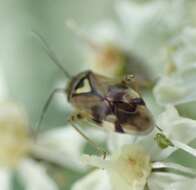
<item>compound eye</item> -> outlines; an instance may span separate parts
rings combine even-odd
[[[86,78],[85,78],[81,80],[78,84],[75,89],[75,92],[76,94],[87,93],[91,92],[91,88],[89,80]]]

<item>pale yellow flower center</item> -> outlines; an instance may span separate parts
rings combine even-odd
[[[108,44],[99,51],[94,54],[90,54],[89,59],[90,59],[89,61],[90,69],[97,72],[98,73],[103,74],[107,76],[112,77],[120,76],[125,73],[124,72],[126,61],[126,57],[120,49],[110,44]]]
[[[112,182],[114,183],[114,187],[116,183],[122,183],[122,187],[123,185],[125,190],[126,188],[130,186],[134,189],[143,189],[146,184],[148,176],[150,175],[151,171],[151,163],[150,156],[142,147],[135,145],[125,145],[121,150],[115,153],[112,157],[112,166],[110,171]]]
[[[144,190],[145,186],[147,183],[148,177],[150,176],[152,167],[151,158],[149,153],[144,150],[141,146],[133,144],[129,144],[131,145],[125,145],[118,151],[114,152],[112,156],[109,159],[109,157],[105,160],[102,158],[95,156],[89,156],[87,155],[83,156],[83,162],[87,164],[87,165],[91,165],[100,168],[105,168],[108,173],[109,174],[112,187],[112,190]]]
[[[16,166],[19,161],[27,154],[29,147],[29,139],[27,127],[27,123],[26,118],[23,113],[17,106],[10,103],[2,104],[0,104],[0,147],[1,145],[0,152],[0,166],[3,166],[12,167]]]

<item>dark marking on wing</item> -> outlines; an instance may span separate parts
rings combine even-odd
[[[125,93],[125,89],[117,87],[118,86],[110,86],[108,90],[108,95],[106,95],[114,100],[118,101],[122,100],[123,97]]]
[[[130,103],[132,103],[136,105],[145,105],[145,103],[143,99],[141,98],[135,98],[133,99],[132,99]]]
[[[100,113],[100,109],[99,106],[95,106],[93,107],[92,108],[92,112],[93,120],[98,124],[102,124],[102,119],[103,119]]]
[[[110,86],[109,90],[108,88],[108,92],[105,97],[100,97],[100,103],[92,107],[92,111],[93,121],[94,121],[102,127],[103,121],[108,121],[110,122],[107,118],[108,115],[113,115],[116,119],[113,121],[115,125],[115,131],[119,133],[124,133],[128,131],[141,132],[143,132],[149,128],[151,124],[151,121],[149,117],[148,112],[145,112],[145,104],[144,100],[140,97],[136,97],[134,98],[130,96],[129,95],[129,91],[119,86]]]
[[[92,112],[93,120],[98,124],[102,124],[102,123],[106,116],[110,114],[111,113],[111,109],[104,101],[98,105],[93,106],[92,108]]]
[[[84,86],[84,81],[86,77],[85,77],[81,79],[76,86],[75,89],[76,91],[79,87],[80,88]]]
[[[122,127],[118,121],[116,121],[115,124],[115,131],[120,133],[124,133],[124,131]]]
[[[121,112],[125,114],[127,114],[134,113],[136,110],[137,105],[136,107],[136,105],[127,103],[125,102],[119,101],[115,101],[114,104],[114,112],[116,113]]]

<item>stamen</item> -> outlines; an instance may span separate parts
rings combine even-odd
[[[178,173],[181,172],[181,173],[188,174],[188,175],[196,177],[196,170],[194,170],[190,168],[188,168],[178,164],[169,162],[156,162],[152,164],[152,169],[165,169],[178,171]]]
[[[196,149],[193,148],[185,144],[175,140],[172,140],[173,145],[178,148],[194,156],[195,158],[196,156]]]

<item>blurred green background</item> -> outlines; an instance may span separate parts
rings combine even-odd
[[[82,70],[84,61],[81,56],[80,43],[76,37],[65,25],[65,21],[70,18],[75,19],[79,25],[85,28],[91,27],[98,22],[108,18],[115,18],[114,7],[114,0],[42,0],[38,1],[34,0],[0,0],[0,68],[7,85],[7,96],[12,100],[23,104],[28,113],[30,124],[33,127],[40,115],[41,110],[47,98],[51,92],[60,81],[66,83],[62,73],[52,62],[36,39],[32,35],[33,30],[37,31],[42,34],[62,61],[64,67],[71,73],[77,73]],[[57,104],[53,103],[48,111],[47,116],[44,122],[45,127],[59,126],[65,124],[69,110]],[[56,180],[62,181],[62,189],[66,190],[70,188],[70,184],[77,178],[84,174],[77,174],[69,170],[65,170],[58,168],[53,169],[53,166],[49,166],[49,171]],[[23,189],[16,176],[13,175],[14,189],[19,190]],[[180,158],[185,160],[190,160],[190,157],[182,153],[178,153]],[[58,170],[58,175],[53,171]],[[61,179],[61,173],[64,177]]]
[[[83,27],[87,28],[97,21],[105,19],[113,16],[113,0],[55,0],[42,0],[38,1],[34,0],[0,0],[0,67],[7,86],[7,95],[10,99],[23,105],[28,113],[30,125],[33,127],[40,115],[41,110],[47,98],[56,85],[59,81],[66,82],[62,73],[52,62],[43,49],[40,44],[32,35],[32,30],[35,30],[43,35],[64,65],[65,69],[69,69],[69,73],[77,73],[82,66],[83,61],[79,55],[78,39],[76,37],[70,30],[66,28],[65,23],[66,19],[73,18]],[[69,111],[61,105],[60,108],[57,104],[53,103],[48,111],[47,116],[44,122],[44,127],[51,127],[65,124],[66,115]],[[58,169],[58,174],[55,173],[56,169],[49,167],[50,174],[58,181],[58,178],[62,183],[62,189],[69,189],[71,183],[80,175],[68,170]],[[18,180],[17,176],[13,175],[13,190],[22,190],[23,188]],[[63,175],[63,180],[60,176]]]
[[[43,35],[64,65],[65,68],[69,70],[70,73],[77,73],[82,66],[83,61],[79,55],[78,40],[74,34],[65,26],[65,21],[70,18],[74,19],[82,26],[86,27],[90,26],[97,21],[113,15],[113,11],[112,0],[87,0],[83,1],[71,0],[45,0],[41,1],[29,0],[1,0],[0,11],[0,39],[1,43],[0,50],[0,65],[8,86],[8,95],[16,101],[24,104],[29,114],[32,126],[39,116],[41,108],[52,90],[60,80],[65,81],[61,71],[56,67],[48,57],[39,43],[32,35],[32,30],[37,31]],[[54,106],[51,106],[48,116],[45,123],[49,123],[51,126],[61,124],[61,125],[65,122],[64,113],[60,113],[59,109]]]

